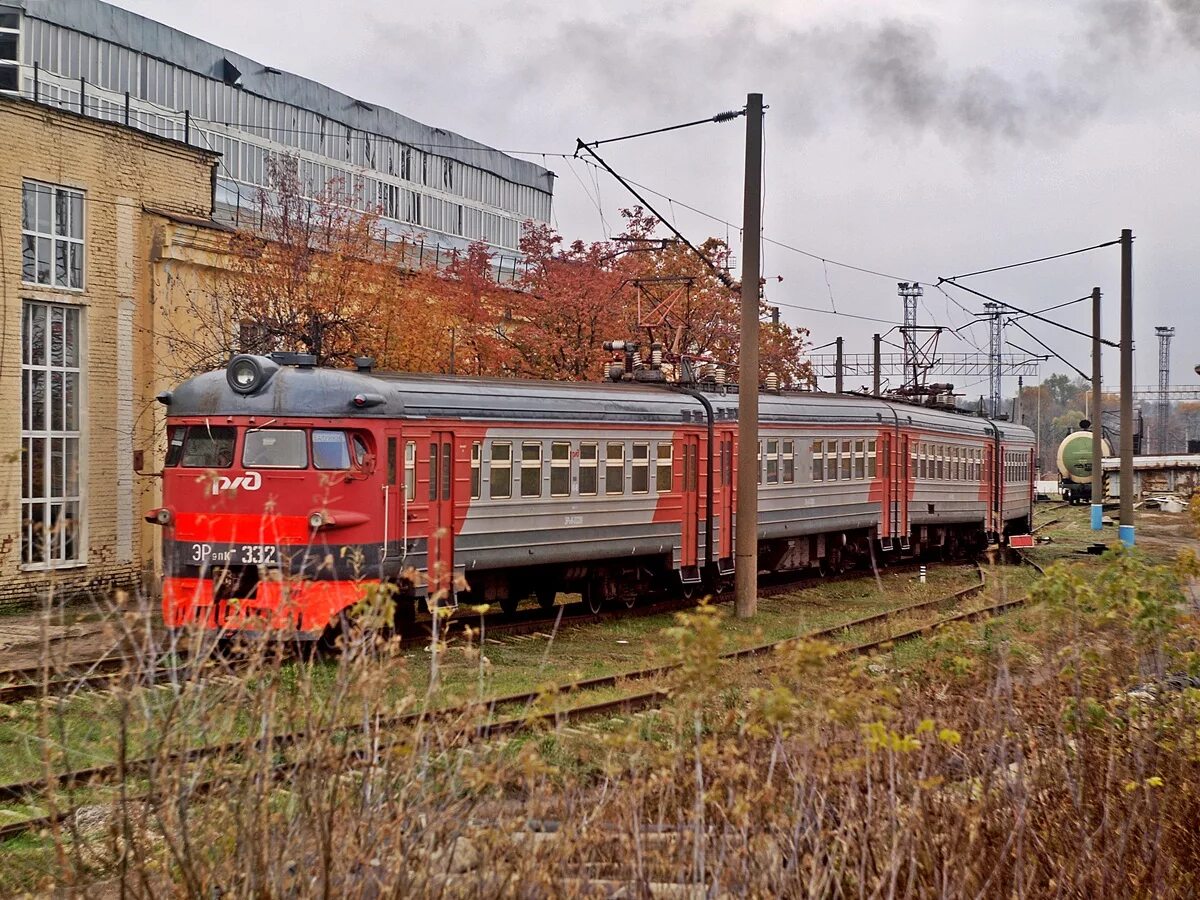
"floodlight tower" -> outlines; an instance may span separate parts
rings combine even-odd
[[[1000,415],[1002,399],[1002,353],[1004,344],[1001,305],[992,301],[984,304],[989,321],[989,393],[988,414],[994,417]]]
[[[1170,380],[1170,344],[1175,331],[1175,327],[1157,326],[1155,331],[1159,341],[1158,360],[1158,385],[1159,397],[1156,432],[1159,454],[1169,453],[1168,425],[1169,421],[1169,403],[1168,396]]]
[[[918,383],[917,314],[917,302],[923,295],[923,289],[919,283],[898,282],[898,295],[903,301],[903,323],[902,327],[905,381],[911,378],[911,384],[915,387]]]

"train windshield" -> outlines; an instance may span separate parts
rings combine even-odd
[[[225,468],[233,463],[236,429],[228,426],[189,425],[171,428],[165,465],[199,468]]]
[[[307,468],[308,460],[306,433],[299,429],[258,429],[246,431],[243,449],[242,460],[243,466],[255,468]]]

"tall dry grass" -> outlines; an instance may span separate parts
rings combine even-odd
[[[233,897],[583,896],[622,888],[628,896],[961,897],[1196,896],[1200,891],[1200,700],[1196,613],[1179,587],[1179,573],[1124,552],[1084,565],[1055,565],[1036,589],[1037,608],[992,624],[949,628],[927,641],[857,664],[831,659],[828,645],[793,646],[762,671],[720,663],[722,613],[708,606],[680,615],[673,633],[680,663],[672,702],[659,712],[582,729],[537,727],[516,739],[473,741],[483,711],[428,717],[409,727],[387,723],[394,715],[433,707],[433,694],[413,690],[395,648],[368,631],[353,632],[336,662],[298,663],[262,647],[246,649],[223,677],[202,689],[186,679],[151,690],[127,685],[114,693],[105,721],[118,757],[155,756],[151,772],[132,774],[120,790],[69,797],[52,791],[49,804],[88,803],[51,835],[4,850],[25,885],[91,895]],[[61,705],[41,707],[47,772],[61,765],[70,730]],[[184,751],[198,743],[229,740],[236,745],[212,760],[189,760]],[[285,731],[301,733],[288,748],[270,742]]]

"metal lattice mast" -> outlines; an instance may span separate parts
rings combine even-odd
[[[1159,454],[1166,454],[1170,451],[1168,434],[1169,412],[1168,394],[1170,383],[1170,344],[1175,331],[1175,327],[1157,326],[1155,331],[1159,341],[1158,360],[1158,402],[1156,435]]]
[[[994,417],[1001,413],[1001,409],[1003,349],[1004,345],[1001,307],[999,303],[989,302],[984,304],[989,320],[989,376],[988,413]]]
[[[904,355],[904,382],[916,387],[918,383],[917,310],[918,301],[923,295],[923,289],[919,283],[898,282],[898,295],[903,301],[903,324],[902,328]]]

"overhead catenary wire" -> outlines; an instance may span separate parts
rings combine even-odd
[[[746,109],[720,112],[710,117],[674,125],[662,127],[631,134],[588,142],[580,142],[581,146],[592,148],[605,144],[617,142],[649,136],[684,129],[696,126],[731,121],[746,114]]]
[[[1016,312],[1085,338],[1092,338],[1090,334],[1044,317],[1035,312],[1026,310],[966,286],[958,284],[949,278],[939,278],[938,285],[945,283]],[[1101,338],[1101,343],[1113,348],[1120,347],[1117,343]]]
[[[1080,369],[1019,323],[1010,319],[1008,323],[1016,327],[1045,349],[1049,353],[1054,357],[1075,371],[1083,379],[1090,382],[1090,377]]]
[[[942,281],[952,281],[965,278],[1022,267],[1071,256],[1120,244],[1121,240],[1117,239],[1095,245],[1029,260],[975,271],[940,279]]]

